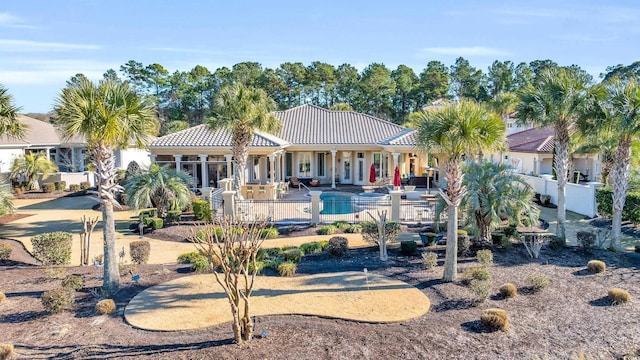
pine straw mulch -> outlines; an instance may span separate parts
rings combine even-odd
[[[133,282],[129,274],[123,277],[122,289],[115,298],[118,305],[117,313],[108,317],[95,317],[93,311],[96,300],[89,290],[101,284],[93,267],[63,267],[58,275],[78,273],[86,280],[86,287],[77,294],[76,304],[72,311],[54,315],[46,315],[39,299],[42,292],[60,285],[60,279],[51,279],[56,272],[43,267],[23,265],[17,262],[0,263],[0,288],[8,297],[0,307],[0,343],[13,343],[22,359],[58,358],[63,359],[145,358],[198,359],[290,359],[305,358],[332,359],[446,359],[454,358],[503,359],[576,358],[580,353],[590,358],[618,358],[640,351],[640,301],[640,262],[634,254],[616,254],[601,250],[590,256],[571,248],[556,251],[544,249],[539,260],[530,260],[521,246],[515,246],[509,251],[494,251],[495,264],[488,267],[492,277],[491,297],[479,305],[465,283],[441,283],[443,252],[439,250],[439,267],[429,271],[422,270],[419,254],[408,257],[400,255],[395,244],[390,250],[390,261],[383,263],[377,259],[377,248],[351,249],[345,259],[335,259],[323,254],[305,257],[297,270],[302,274],[344,271],[362,271],[365,266],[371,272],[407,282],[424,292],[431,300],[432,308],[426,315],[415,320],[391,324],[370,324],[308,316],[269,316],[256,318],[256,332],[266,331],[266,338],[257,338],[244,348],[232,344],[230,324],[215,326],[205,330],[177,332],[153,332],[136,329],[123,322],[123,310],[130,299],[147,287],[189,274],[189,270],[182,265],[144,265],[139,267],[140,281]],[[478,324],[482,310],[493,307],[506,309],[512,326],[508,332],[487,332]],[[605,297],[610,287],[622,287],[631,293],[632,303],[613,307]],[[548,288],[536,293],[528,288],[527,276],[533,273],[545,274],[553,281]],[[520,295],[509,301],[494,295],[502,284],[510,281],[518,287]],[[605,273],[592,275],[585,272],[586,261],[595,258],[604,260],[609,267]],[[473,257],[461,257],[460,270],[478,265]]]

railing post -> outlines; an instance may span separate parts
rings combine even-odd
[[[394,190],[389,192],[389,193],[391,197],[391,221],[398,222],[400,221],[400,209],[401,197],[402,191]]]
[[[225,216],[235,217],[235,191],[224,191],[223,194],[224,208],[224,212]]]
[[[319,224],[320,220],[320,196],[322,193],[322,191],[310,191],[309,193],[311,197],[311,210],[312,216],[311,220],[312,224]]]

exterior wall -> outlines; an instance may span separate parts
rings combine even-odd
[[[566,206],[567,210],[590,217],[596,216],[597,212],[597,207],[595,195],[595,190],[604,184],[594,182],[584,185],[568,183],[566,187]],[[551,180],[551,176],[536,177],[528,176],[524,176],[527,183],[533,187],[535,192],[544,195],[550,195],[552,203],[557,205],[558,197],[557,180]]]
[[[116,165],[118,168],[125,169],[127,168],[130,162],[135,161],[143,168],[148,168],[151,162],[150,157],[150,152],[144,149],[128,148],[129,149],[120,150],[116,151]]]
[[[14,159],[24,154],[24,150],[21,148],[0,148],[0,173],[6,173],[10,172]]]
[[[46,183],[52,183],[58,181],[65,181],[68,186],[72,184],[80,184],[81,182],[88,181],[93,187],[95,184],[95,177],[93,172],[58,172],[50,175],[41,182]]]

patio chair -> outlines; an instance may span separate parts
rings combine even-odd
[[[320,179],[318,178],[314,178],[310,181],[309,185],[315,187],[316,187],[320,185]]]
[[[302,184],[297,177],[290,177],[289,182],[293,187],[297,187],[300,192],[301,184]]]

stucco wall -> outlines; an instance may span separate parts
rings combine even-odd
[[[19,148],[3,148],[5,149],[0,148],[0,173],[5,173],[10,172],[11,167],[15,158],[23,154],[23,149]]]

